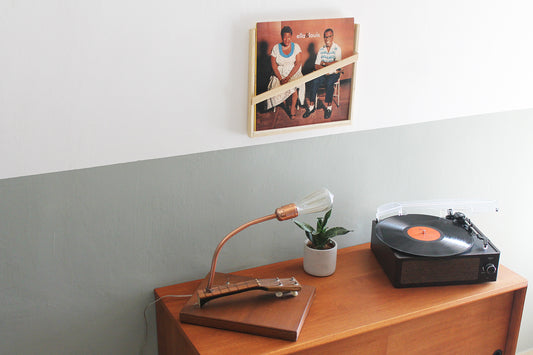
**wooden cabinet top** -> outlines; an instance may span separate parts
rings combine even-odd
[[[331,276],[323,278],[310,276],[303,271],[302,258],[272,264],[235,272],[231,274],[262,278],[278,277],[283,278],[295,276],[302,285],[310,285],[316,287],[316,295],[298,340],[295,342],[181,323],[179,319],[180,310],[188,299],[165,298],[161,302],[161,307],[174,320],[179,333],[191,342],[201,354],[230,353],[234,354],[275,353],[289,353],[305,350],[411,320],[454,307],[467,305],[489,297],[510,293],[527,288],[527,280],[508,269],[500,265],[497,281],[479,284],[397,289],[393,287],[376,260],[368,243],[339,250],[336,272]],[[198,280],[155,289],[155,296],[190,294],[196,290],[201,280]],[[517,316],[519,322],[521,313]]]

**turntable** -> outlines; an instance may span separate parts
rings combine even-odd
[[[497,275],[500,252],[493,244],[472,222],[464,213],[457,210],[479,212],[497,210],[493,202],[485,201],[416,201],[414,202],[394,203],[380,206],[372,224],[371,249],[394,287],[411,287],[478,283],[497,280]],[[438,210],[442,217],[415,213],[406,213],[418,210]]]

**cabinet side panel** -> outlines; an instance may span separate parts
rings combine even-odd
[[[159,355],[198,354],[198,353],[182,332],[177,328],[176,321],[160,302],[156,304],[157,329],[158,345],[158,353]]]
[[[515,354],[516,350],[520,327],[525,299],[527,287],[525,287],[514,292],[514,297],[513,301],[511,317],[509,323],[509,330],[507,338],[507,343],[505,351],[505,354]]]

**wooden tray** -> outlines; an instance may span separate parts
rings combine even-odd
[[[200,308],[197,304],[196,296],[191,297],[180,312],[180,321],[198,325],[248,333],[287,340],[296,341],[298,337],[315,295],[315,288],[311,286],[303,286],[298,296],[288,296],[281,298],[276,297],[273,293],[258,290],[246,292],[212,300]],[[254,278],[229,274],[216,273],[213,285],[220,285],[227,282],[234,283],[246,281]],[[198,289],[206,288],[207,278],[202,281]]]

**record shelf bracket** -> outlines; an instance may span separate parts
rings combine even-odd
[[[293,80],[277,87],[260,94],[256,94],[257,68],[257,32],[255,28],[249,30],[249,74],[248,97],[248,135],[251,137],[270,135],[274,133],[272,130],[256,131],[256,105],[266,100],[286,91],[297,87],[330,72],[330,71],[340,69],[353,64],[353,78],[350,89],[353,95],[355,88],[355,83],[357,64],[359,56],[358,50],[359,38],[359,24],[354,23],[354,52],[350,55],[330,65],[326,68],[319,69],[308,74],[298,79]],[[320,124],[308,125],[304,127],[297,126],[286,128],[280,131],[296,131],[316,127],[324,127],[325,122]],[[326,124],[329,126],[351,124],[351,113],[353,100],[351,100],[349,109],[348,122],[330,122]]]

